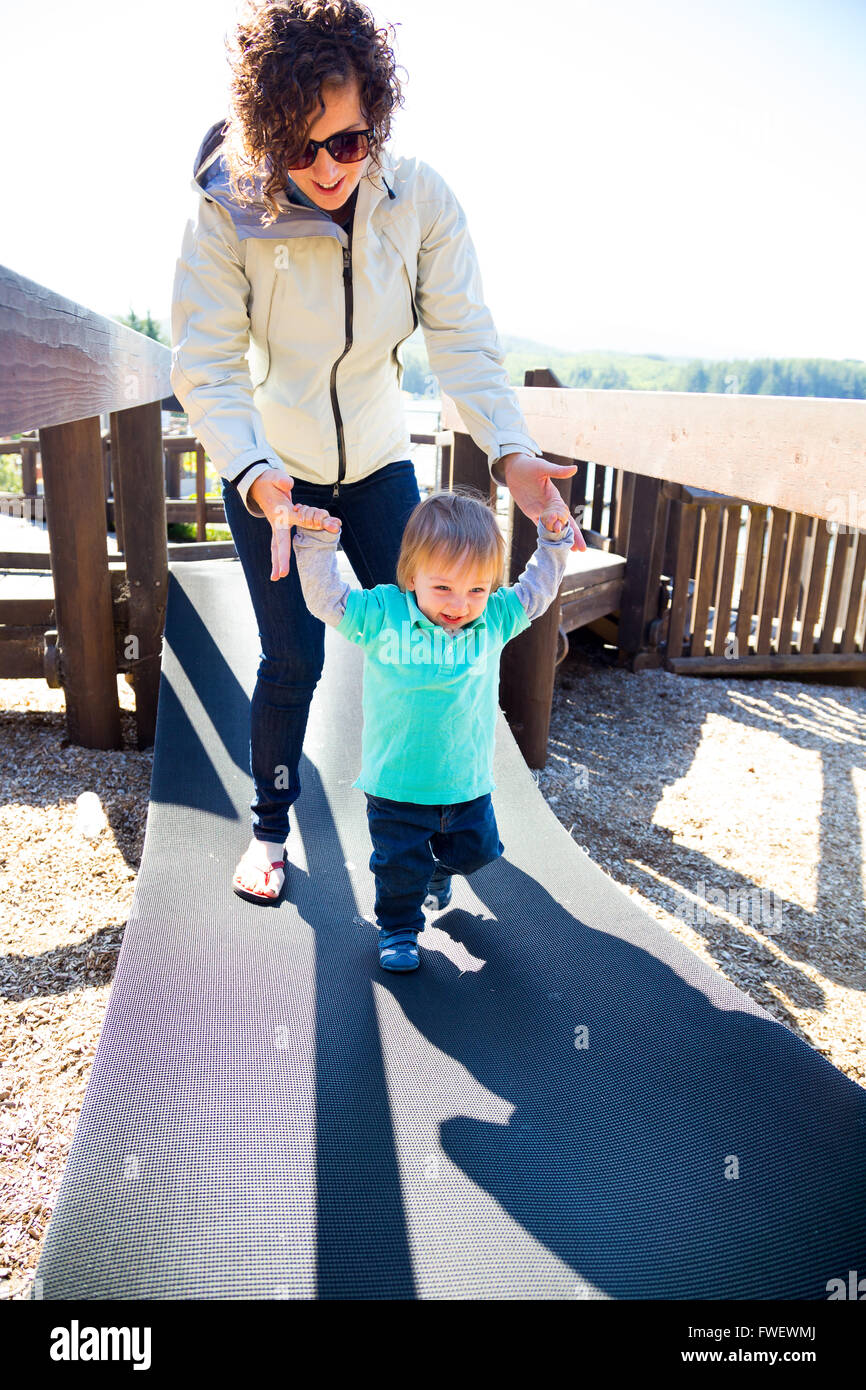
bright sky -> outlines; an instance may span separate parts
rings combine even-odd
[[[689,355],[866,357],[866,279],[863,248],[866,223],[866,4],[861,0],[540,0],[372,0],[376,21],[398,24],[397,58],[409,74],[391,148],[426,160],[448,180],[467,212],[487,299],[500,332],[574,349],[604,348]],[[40,0],[39,5],[2,0],[4,143],[0,262],[106,315],[137,311],[168,319],[174,268],[188,211],[192,160],[207,127],[226,112],[227,70],[222,39],[236,12],[235,0],[148,0],[146,7],[109,0]]]

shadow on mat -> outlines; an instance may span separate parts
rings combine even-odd
[[[349,937],[353,895],[348,881],[329,892],[333,930],[317,932],[317,1040],[319,1297],[415,1297],[405,1213],[382,1046],[372,992],[345,1010],[357,970],[390,990],[417,1031],[515,1109],[504,1126],[459,1113],[465,1102],[458,1093],[440,1135],[444,1155],[582,1280],[615,1298],[827,1298],[826,1282],[864,1264],[866,1188],[866,1095],[781,1025],[738,1008],[749,1001],[720,978],[719,1007],[652,953],[608,933],[590,929],[561,907],[543,886],[503,858],[468,880],[495,921],[452,908],[430,922],[475,958],[476,968],[463,971],[422,935],[423,967],[404,977],[379,971],[371,935]],[[311,883],[339,879],[344,853],[332,822],[325,829],[320,816],[305,838]],[[579,1027],[587,1028],[587,1047],[574,1045]],[[503,1223],[503,1250],[513,1244]],[[303,835],[303,798],[296,804]]]
[[[182,805],[235,821],[238,813],[224,783],[225,776],[235,774],[244,780],[244,798],[248,794],[250,701],[231,665],[181,584],[170,574],[170,600],[167,610],[165,638],[203,708],[221,739],[216,751],[227,754],[220,768],[215,765],[207,741],[214,742],[211,727],[200,729],[195,725],[185,704],[163,671],[161,675],[150,801]],[[178,777],[178,767],[184,770],[183,778]]]

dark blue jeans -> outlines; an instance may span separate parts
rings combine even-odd
[[[325,624],[308,612],[293,556],[288,575],[271,582],[271,526],[265,517],[252,516],[232,483],[221,481],[227,520],[244,572],[258,626],[261,654],[251,706],[250,769],[255,791],[251,806],[253,835],[256,839],[283,842],[289,834],[289,809],[300,794],[299,764],[312,696],[323,669]],[[342,521],[340,542],[359,582],[365,589],[396,581],[396,565],[405,524],[420,497],[412,460],[393,461],[361,481],[340,484],[338,498],[332,497],[333,485],[294,480],[293,501],[323,508]]]
[[[430,878],[437,861],[444,873],[468,875],[503,855],[504,847],[499,837],[490,793],[463,803],[434,805],[395,801],[366,794],[369,829],[374,848],[369,863],[376,884],[375,911],[378,927],[383,932],[404,928],[421,931],[425,927],[422,906]]]

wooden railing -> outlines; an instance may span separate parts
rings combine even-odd
[[[614,613],[619,660],[636,670],[661,665],[682,674],[843,674],[866,680],[864,577],[866,570],[866,401],[567,389],[554,384],[550,373],[534,373],[517,394],[529,431],[550,461],[578,464],[575,476],[555,483],[571,509],[584,506],[583,532],[589,544],[625,556],[625,577]],[[541,767],[545,761],[558,623],[555,606],[503,651],[501,705],[530,766]],[[487,490],[486,459],[469,437],[452,400],[444,399],[442,424],[455,432],[455,478]],[[534,529],[513,505],[514,523],[508,582],[514,582],[535,545]]]
[[[162,452],[161,401],[170,396],[170,349],[0,266],[0,436],[38,429],[54,591],[56,633],[44,636],[46,663],[61,655],[69,739],[86,747],[121,748],[123,744],[117,689],[118,661],[122,658],[133,679],[139,746],[153,742],[168,580]],[[127,627],[118,653],[107,551],[104,468],[99,414],[110,414],[115,495],[122,514],[136,518],[124,539]],[[2,633],[6,641],[26,641],[12,624]]]

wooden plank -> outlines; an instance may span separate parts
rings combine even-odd
[[[608,525],[608,533],[613,549],[613,539],[617,531],[617,520],[622,489],[622,469],[614,469]]]
[[[137,740],[138,749],[150,747],[154,742],[168,579],[160,403],[156,401],[111,415],[115,441],[115,480],[125,516],[137,518],[134,526],[128,526],[124,556],[129,593],[128,626],[124,644],[135,695]]]
[[[606,475],[607,470],[603,466],[595,465],[594,470],[590,523],[593,530],[601,533],[602,529]]]
[[[34,630],[17,627],[12,629],[0,628],[0,679],[44,679],[44,637],[41,629]]]
[[[168,543],[167,550],[168,561],[169,565],[176,560],[185,561],[196,560],[233,559],[237,554],[233,540],[225,541],[197,542],[180,542]]]
[[[843,582],[847,567],[849,555],[853,554],[856,533],[839,529],[835,532],[833,557],[830,582],[822,626],[816,649],[823,654],[832,653],[835,649],[835,633],[837,626],[844,626],[843,615],[839,614]]]
[[[106,481],[106,496],[111,498],[112,505],[110,511],[106,507],[107,517],[107,524],[113,523],[116,542],[119,551],[124,550],[123,527],[123,492],[118,475],[119,454],[120,448],[116,435],[117,412],[112,412],[109,417],[112,448],[111,452],[116,462],[110,477]]]
[[[672,658],[665,662],[666,669],[680,675],[718,675],[722,676],[769,675],[799,673],[818,674],[825,672],[829,675],[841,672],[860,672],[866,681],[866,656],[862,653],[838,654],[809,654],[790,653],[782,656],[762,654],[731,659],[713,656],[701,658]]]
[[[772,654],[772,624],[776,613],[783,556],[783,549],[787,533],[789,514],[781,508],[772,507],[770,515],[770,530],[759,607],[759,618],[756,648],[756,654]]]
[[[720,509],[718,504],[712,503],[700,509],[699,545],[695,573],[695,588],[692,612],[692,626],[691,653],[693,657],[705,655],[710,597],[714,587],[716,556],[720,530]]]
[[[560,600],[560,625],[564,631],[569,632],[615,613],[621,609],[623,579],[614,579],[577,591],[568,597],[561,591]]]
[[[673,500],[679,500],[685,503],[693,502],[702,503],[717,502],[723,505],[748,505],[748,500],[717,492],[673,482],[665,482],[663,486],[664,495]]]
[[[118,409],[157,400],[170,393],[171,351],[167,346],[98,314],[5,267],[0,267],[0,319],[4,325],[0,338],[0,435],[76,422]]]
[[[609,551],[604,551],[588,548],[585,552],[570,551],[567,557],[561,590],[563,596],[577,590],[614,579],[624,580],[627,564],[626,558]]]
[[[845,626],[843,632],[840,647],[840,653],[850,653],[855,651],[856,628],[863,595],[864,568],[866,570],[866,532],[860,531],[854,537],[856,545]]]
[[[621,482],[617,508],[616,526],[612,534],[614,551],[621,554],[625,553],[627,545],[633,505],[635,483],[637,475],[634,471],[624,469],[620,470]]]
[[[712,647],[713,655],[723,655],[727,645],[733,597],[733,588],[736,563],[736,556],[741,520],[740,503],[723,507],[724,537],[722,544],[722,555],[716,592]]]
[[[735,631],[738,652],[742,657],[749,654],[753,618],[757,612],[757,595],[766,529],[767,508],[753,503],[748,509],[746,547]]]
[[[572,479],[572,509],[582,507],[583,511],[576,523],[585,537],[584,523],[587,530],[591,530],[587,494],[588,474],[589,464],[584,460],[573,460],[577,470]]]
[[[46,549],[42,551],[17,551],[0,553],[0,570],[32,570],[50,572],[50,552]]]
[[[54,625],[55,609],[55,601],[53,596],[38,596],[29,597],[0,597],[0,623],[12,626],[35,626],[41,624],[46,627]]]
[[[815,519],[815,526],[812,550],[810,560],[811,567],[804,613],[801,625],[799,649],[802,654],[809,654],[815,652],[815,625],[820,613],[822,601],[827,575],[827,557],[830,539],[830,534],[824,521]]]
[[[697,506],[671,502],[671,531],[675,538],[676,547],[673,583],[673,595],[671,603],[667,642],[668,653],[678,656],[682,655],[687,611],[689,600],[689,581],[691,577],[691,563],[694,550],[694,542],[699,520],[699,512]]]
[[[806,514],[838,519],[847,503],[849,493],[862,498],[866,461],[866,401],[712,393],[563,389],[524,387],[514,389],[529,431],[544,451],[635,471],[656,478],[719,491],[733,497]],[[464,429],[453,400],[443,394],[443,428]]]
[[[112,601],[105,545],[105,508],[99,416],[39,430],[55,591],[56,624],[60,637],[67,729],[71,742],[90,748],[123,748],[117,692]]]
[[[780,656],[792,653],[792,635],[794,618],[799,605],[800,595],[800,580],[802,560],[808,525],[810,518],[798,512],[793,518],[793,524],[790,530],[786,569],[786,578],[783,582],[783,597],[781,618],[778,631],[777,651]]]

